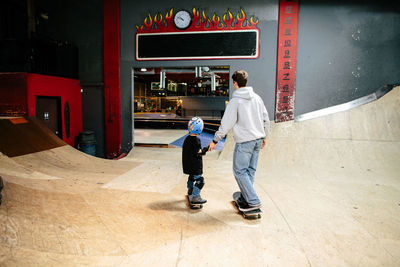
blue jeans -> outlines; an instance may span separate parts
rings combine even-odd
[[[233,161],[233,170],[235,178],[242,194],[242,195],[249,205],[260,205],[261,203],[254,189],[254,178],[257,166],[259,152],[261,149],[262,143],[262,139],[255,140],[241,143],[236,143],[234,152]]]
[[[197,186],[193,186],[197,184],[198,186],[200,183],[200,181],[194,181],[194,180],[202,177],[202,174],[198,175],[191,175],[188,177],[187,186],[188,190],[193,190],[192,192],[192,196],[195,197],[199,197],[200,195],[200,191],[201,191]]]

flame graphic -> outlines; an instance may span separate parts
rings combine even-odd
[[[154,18],[154,22],[157,26],[157,30],[158,29],[162,26],[163,18],[161,13],[157,14],[156,14]],[[157,18],[159,14],[160,19],[158,20]]]
[[[253,16],[248,19],[243,9],[240,10],[235,17],[228,8],[227,12],[222,16],[222,20],[215,12],[212,17],[208,18],[204,10],[201,11],[193,7],[192,12],[192,24],[184,31],[199,31],[222,30],[236,30],[257,29],[258,19]],[[174,25],[173,20],[173,8],[171,8],[164,17],[161,13],[157,13],[153,18],[150,13],[146,17],[144,20],[144,25],[136,25],[137,33],[160,32],[176,32],[177,30]]]
[[[168,12],[167,13],[165,17],[166,23],[167,25],[164,24],[164,25],[166,28],[174,26],[173,25],[172,21],[173,17],[173,9],[171,8],[172,9]]]
[[[145,18],[144,23],[145,27],[149,29],[151,29],[152,23],[152,19],[150,14]]]
[[[223,20],[228,27],[232,27],[233,17],[232,13],[228,10],[228,13],[224,14],[223,19]],[[227,14],[230,17],[228,18],[227,19]]]

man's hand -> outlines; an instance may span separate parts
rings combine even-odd
[[[265,147],[266,143],[265,139],[264,138],[262,144],[261,149],[263,149]]]
[[[209,151],[211,151],[215,149],[217,145],[218,144],[216,144],[212,141],[211,141],[208,146],[209,146],[208,152]]]

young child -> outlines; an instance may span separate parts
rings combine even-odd
[[[191,203],[196,204],[203,204],[207,202],[207,200],[201,198],[200,192],[204,185],[204,179],[202,175],[203,169],[202,156],[205,155],[209,148],[206,147],[202,149],[201,146],[201,142],[197,135],[201,133],[203,129],[204,125],[203,120],[199,117],[193,117],[188,124],[189,135],[185,139],[183,144],[182,153],[182,158],[183,172],[189,175],[187,183],[188,193],[189,197],[192,194]]]

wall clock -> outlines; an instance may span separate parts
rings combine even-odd
[[[183,30],[189,27],[192,21],[192,20],[191,16],[189,12],[185,10],[181,10],[177,12],[174,17],[174,23],[177,28],[181,30]]]

